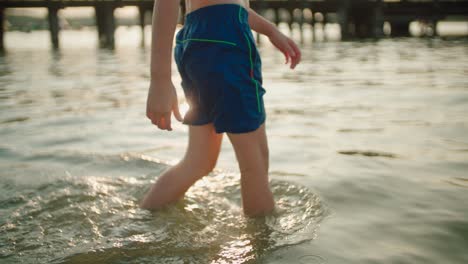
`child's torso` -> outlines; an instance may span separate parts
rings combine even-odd
[[[248,6],[248,1],[250,0],[185,0],[186,11],[186,15],[187,14],[197,9],[202,7],[211,5],[227,3],[231,3],[238,4],[244,6],[247,10]]]

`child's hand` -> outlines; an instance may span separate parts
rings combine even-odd
[[[295,42],[291,39],[282,33],[278,30],[274,30],[269,37],[269,39],[273,45],[281,51],[285,56],[286,60],[286,64],[288,63],[289,59],[291,59],[291,63],[290,68],[294,70],[295,67],[299,62],[301,58],[301,53]]]
[[[171,131],[171,113],[173,112],[175,117],[178,121],[182,121],[182,119],[178,106],[177,94],[176,93],[175,88],[170,78],[163,78],[159,79],[152,79],[150,85],[147,100],[146,116],[151,120],[154,125],[163,130]]]

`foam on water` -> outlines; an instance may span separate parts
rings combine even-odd
[[[242,214],[239,175],[218,171],[203,178],[190,188],[183,199],[162,209],[152,212],[138,208],[138,202],[157,176],[167,165],[145,156],[130,154],[118,156],[107,156],[78,153],[41,153],[21,157],[28,166],[17,165],[18,170],[12,169],[0,184],[2,192],[0,203],[1,212],[0,231],[1,258],[9,262],[32,262],[36,260],[51,263],[113,263],[122,261],[137,263],[197,262],[204,263],[243,262],[260,258],[266,253],[285,246],[296,244],[314,239],[320,223],[327,214],[326,208],[319,197],[305,187],[278,180],[272,180],[271,187],[277,203],[274,213],[265,217],[247,218]]]

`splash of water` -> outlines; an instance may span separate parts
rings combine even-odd
[[[162,263],[177,261],[183,262],[242,263],[261,258],[264,254],[285,246],[301,243],[315,238],[320,223],[327,213],[319,197],[306,188],[285,181],[271,180],[271,186],[276,202],[275,213],[263,217],[249,218],[242,214],[239,175],[218,171],[203,178],[188,190],[183,199],[162,209],[152,212],[138,208],[139,200],[153,181],[155,176],[167,166],[141,156],[132,155],[101,157],[51,157],[47,159],[64,160],[88,160],[83,162],[89,166],[79,176],[58,172],[52,173],[30,163],[28,169],[22,169],[20,178],[42,171],[56,175],[45,182],[16,182],[10,179],[0,181],[0,190],[9,192],[1,197],[0,208],[3,215],[0,219],[0,231],[1,257],[10,262],[34,261],[38,259],[52,263],[113,263],[121,261],[154,262]],[[138,176],[103,176],[105,169],[110,167],[129,168],[138,167],[142,173]]]

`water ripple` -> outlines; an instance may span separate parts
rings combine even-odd
[[[93,170],[99,166],[88,167],[86,174],[79,176],[63,176],[53,177],[46,182],[22,184],[3,179],[1,189],[16,189],[12,197],[3,197],[0,203],[3,216],[0,222],[1,257],[9,262],[32,261],[38,258],[51,263],[85,263],[91,260],[96,263],[110,263],[121,261],[146,262],[189,261],[220,263],[232,262],[241,263],[257,259],[265,254],[281,247],[301,243],[315,238],[319,224],[328,212],[318,196],[305,187],[283,181],[273,180],[270,185],[277,201],[275,211],[270,215],[257,218],[248,218],[242,214],[239,175],[219,171],[203,178],[188,190],[184,198],[170,206],[152,212],[138,208],[138,201],[153,181],[154,175],[150,169],[155,166],[165,167],[166,165],[152,161],[148,157],[126,154],[120,157],[111,156],[100,161],[95,157],[88,158],[105,167],[139,164],[148,169],[146,174],[139,176],[93,176]],[[36,157],[26,157],[33,163],[45,158],[53,160],[53,154],[42,154]],[[84,160],[87,155],[72,157],[68,153],[65,158],[59,155],[55,160]],[[34,166],[22,173],[30,173],[34,170],[40,170],[40,166]],[[50,175],[61,175],[57,172]]]

